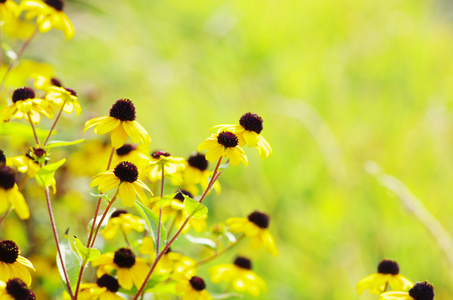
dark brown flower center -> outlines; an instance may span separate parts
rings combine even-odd
[[[253,113],[248,112],[241,117],[239,122],[241,126],[245,129],[249,131],[253,131],[259,134],[263,129],[263,121],[261,117],[256,114],[251,114]]]
[[[244,257],[237,257],[234,262],[235,265],[241,268],[250,270],[251,268],[252,270],[252,265],[251,260]]]
[[[117,119],[121,121],[134,121],[136,118],[135,108],[131,100],[127,99],[119,99],[121,100],[117,100],[110,110],[110,116]]]
[[[113,212],[110,217],[112,219],[118,217],[123,214],[127,214],[128,213],[127,210],[117,210]]]
[[[204,154],[198,153],[194,153],[189,157],[187,161],[190,166],[198,169],[202,171],[206,170],[208,167],[208,162],[206,159]]]
[[[8,0],[0,0],[0,3],[4,3]]]
[[[59,79],[55,78],[51,78],[51,84],[54,86],[58,87],[62,87],[62,83]]]
[[[64,88],[64,89],[69,92],[72,94],[70,95],[77,97],[77,93],[74,89],[67,87]]]
[[[27,285],[20,279],[16,278],[13,279],[9,280],[6,285],[6,290],[7,292],[13,299],[18,300],[32,300],[37,299],[32,291],[28,289]]]
[[[218,143],[228,148],[230,147],[234,147],[238,145],[238,139],[236,135],[234,133],[226,131],[219,134],[217,138]]]
[[[124,162],[120,162],[116,167],[115,166],[114,173],[118,179],[119,178],[121,182],[128,182],[130,183],[135,182],[138,178],[138,170],[136,166],[132,163],[123,161]]]
[[[46,151],[44,149],[40,148],[33,148],[33,152],[36,157],[39,158],[40,158],[46,155]]]
[[[0,188],[3,188],[4,190],[8,190],[14,187],[14,186],[16,182],[16,173],[9,167],[3,164],[0,164]]]
[[[97,279],[96,284],[100,287],[106,287],[108,291],[115,293],[117,292],[119,288],[119,284],[117,280],[113,277],[109,275],[105,274],[104,275]]]
[[[115,252],[114,257],[114,263],[118,265],[118,267],[123,268],[131,268],[135,263],[135,256],[133,252],[130,249],[126,248],[121,248]]]
[[[256,225],[261,228],[265,229],[269,227],[270,219],[270,217],[266,214],[256,211],[254,212],[253,212],[248,216],[248,220]]]
[[[165,151],[157,151],[153,153],[152,154],[152,158],[157,159],[161,158],[160,157],[160,156],[164,156],[167,157],[171,156],[170,153],[169,153]]]
[[[5,156],[3,151],[1,149],[0,152],[0,164],[6,164],[6,156]]]
[[[61,0],[44,0],[44,2],[48,5],[52,7],[58,11],[62,11],[64,6],[64,2]]]
[[[379,263],[378,268],[378,273],[385,274],[390,274],[395,275],[399,274],[399,267],[396,261],[387,260],[383,260]]]
[[[179,190],[177,194],[174,197],[174,199],[176,199],[182,202],[184,202],[185,198],[184,198],[183,194],[191,198],[193,198],[192,194],[189,192],[185,190]]]
[[[421,283],[420,282],[416,283],[409,291],[409,295],[415,300],[433,300],[434,296],[434,289],[432,285],[426,281]]]
[[[14,103],[21,100],[31,99],[35,98],[35,95],[34,90],[28,87],[22,87],[17,89],[13,92],[12,99],[12,100]]]
[[[137,148],[133,145],[129,144],[124,144],[123,146],[117,149],[116,150],[117,155],[120,156],[124,156],[128,154],[132,151],[136,149]]]
[[[20,251],[19,248],[13,241],[9,240],[3,240],[1,241],[0,242],[0,261],[3,262],[10,264],[14,263],[17,259]]]
[[[195,276],[190,279],[190,283],[193,289],[198,290],[196,291],[201,291],[205,289],[206,287],[204,280],[202,278]]]

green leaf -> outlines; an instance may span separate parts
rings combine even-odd
[[[170,201],[175,197],[177,193],[171,193],[173,194],[169,194],[164,196],[160,199],[160,204],[161,206],[165,206],[165,205],[169,204]]]
[[[57,169],[65,163],[66,159],[63,159],[55,163],[49,164],[44,166],[38,171],[36,175],[36,179],[39,185],[46,187],[52,184],[52,180]]]
[[[188,234],[186,234],[184,235],[186,239],[193,243],[203,245],[211,249],[215,250],[216,248],[216,243],[213,241],[207,238],[195,237]]]
[[[73,249],[71,246],[68,234],[69,230],[68,228],[63,238],[60,242],[60,248],[63,261],[67,271],[69,280],[72,288],[76,286],[77,281],[81,266],[81,260],[77,253]],[[64,287],[67,292],[69,291],[67,287],[62,265],[61,266],[60,260],[57,253],[57,264],[58,268],[61,278]]]
[[[12,61],[15,61],[13,60],[17,59],[17,55],[15,51],[14,51],[10,45],[4,42],[1,45],[2,49],[3,49],[6,56]]]
[[[73,243],[75,247],[77,252],[84,262],[89,262],[94,260],[99,257],[101,253],[99,249],[93,248],[89,248],[85,247],[79,239],[75,236],[74,237],[74,241]]]
[[[51,148],[60,147],[75,145],[81,143],[85,141],[85,139],[78,139],[80,140],[70,141],[52,141],[47,144],[49,149]]]
[[[144,289],[145,293],[151,291],[151,288],[169,279],[169,275],[167,274],[163,275],[153,274],[153,275],[148,281]],[[127,290],[121,287],[120,286],[119,292],[124,294],[131,295],[136,295],[138,291],[138,289],[134,286],[129,290]]]
[[[147,225],[149,230],[152,234],[153,242],[154,242],[154,246],[157,247],[158,225],[158,216],[157,216],[148,208],[144,206],[141,202],[137,201],[136,200],[135,205],[135,206],[142,217],[145,221]],[[166,245],[166,241],[167,233],[163,223],[161,223],[160,236],[160,247],[159,251],[163,249]],[[156,252],[158,251],[155,248]]]
[[[225,231],[224,235],[226,236],[231,243],[235,243],[237,239],[236,238],[233,234],[227,231]]]
[[[110,197],[108,195],[104,194],[98,194],[90,193],[91,196],[98,198],[103,198],[108,202],[110,202]]]
[[[207,207],[203,204],[187,196],[183,193],[184,199],[185,197],[184,203],[184,207],[186,212],[191,216],[195,218],[200,218],[207,214],[209,212],[208,211]]]

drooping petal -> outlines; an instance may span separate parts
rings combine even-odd
[[[111,132],[111,136],[112,146],[116,149],[117,149],[124,145],[127,139],[127,134],[124,129],[122,125],[120,125],[117,127],[112,131]]]
[[[131,207],[134,203],[136,197],[136,193],[135,188],[133,184],[128,182],[123,182],[119,187],[119,195],[122,202],[124,206],[129,207]]]

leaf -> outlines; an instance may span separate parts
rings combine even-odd
[[[165,206],[165,205],[169,204],[170,201],[175,197],[177,193],[171,193],[173,194],[169,194],[164,196],[160,199],[160,204],[161,206]]]
[[[110,202],[110,197],[108,195],[104,194],[98,194],[90,193],[91,196],[98,198],[103,198],[108,202]]]
[[[99,250],[95,248],[89,248],[85,247],[79,239],[75,236],[74,235],[74,239],[75,239],[73,243],[75,247],[77,252],[84,262],[89,262],[94,260],[100,256],[100,250]]]
[[[169,279],[169,274],[160,275],[156,274],[153,274],[146,284],[145,289],[144,288],[145,293],[151,291],[153,287]],[[138,291],[134,284],[134,286],[129,290],[127,290],[121,287],[120,286],[119,292],[124,294],[131,295],[136,295]]]
[[[158,217],[148,208],[144,206],[141,202],[137,201],[136,200],[135,205],[135,206],[146,223],[150,232],[152,233],[152,236],[155,247],[157,247],[158,225]],[[166,245],[166,241],[167,233],[163,223],[161,223],[160,236],[160,247],[159,251],[163,249]],[[155,251],[157,252],[156,248]]]
[[[52,180],[57,169],[65,163],[66,159],[63,159],[55,163],[49,164],[44,166],[38,171],[36,175],[36,179],[39,185],[46,187],[52,184]]]
[[[235,243],[237,239],[236,238],[231,232],[225,231],[224,235],[226,236],[231,243]]]
[[[200,203],[189,197],[184,194],[183,193],[184,199],[184,207],[186,212],[191,216],[195,218],[200,218],[204,216],[208,213],[208,209],[207,208],[204,204]]]
[[[211,249],[215,250],[216,248],[216,243],[213,241],[207,238],[197,237],[192,236],[188,234],[184,234],[185,238],[189,240],[191,242],[197,244],[203,245]]]
[[[85,139],[78,139],[80,140],[70,141],[52,141],[47,144],[49,149],[50,148],[61,147],[75,145],[81,143],[85,141]]]
[[[64,237],[60,242],[60,249],[64,265],[65,265],[70,283],[73,288],[76,285],[81,266],[81,259],[73,249],[71,246],[68,234],[69,228],[65,233]],[[69,292],[66,282],[63,270],[58,254],[57,255],[57,264],[61,279],[64,287],[67,292]]]
[[[3,49],[6,56],[12,61],[16,60],[17,59],[17,55],[15,51],[12,49],[10,45],[4,42],[1,45],[2,49]]]

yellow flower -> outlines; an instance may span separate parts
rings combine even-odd
[[[146,144],[151,143],[151,139],[146,131],[139,123],[135,121],[136,116],[135,112],[135,108],[132,102],[128,99],[120,99],[114,104],[110,110],[109,116],[99,117],[86,122],[84,132],[88,129],[95,126],[94,132],[98,134],[103,134],[110,132],[111,134],[112,146],[116,149],[124,145],[128,136],[131,138],[134,143],[138,143],[140,141]]]
[[[134,203],[137,194],[142,202],[146,205],[148,204],[148,199],[142,188],[152,193],[149,189],[142,181],[138,179],[138,170],[136,166],[129,162],[121,162],[116,166],[114,170],[110,170],[99,174],[95,176],[90,185],[90,187],[98,186],[99,191],[103,193],[106,191],[119,187],[119,196],[124,206],[131,207]]]
[[[78,101],[77,93],[73,89],[66,87],[67,88],[62,87],[52,86],[47,89],[47,94],[45,97],[45,99],[55,104],[60,108],[63,106],[63,111],[69,114],[75,110],[77,115],[80,115],[81,111],[81,107]]]
[[[249,292],[252,296],[257,297],[261,291],[266,289],[266,284],[256,273],[252,271],[252,265],[250,260],[244,257],[237,257],[233,264],[225,264],[219,265],[212,267],[209,271],[211,274],[211,281],[215,283],[223,281],[229,282],[233,287],[237,291],[241,292],[245,291]]]
[[[243,147],[246,143],[248,147],[255,147],[258,151],[259,157],[263,159],[273,155],[271,147],[265,138],[260,134],[263,129],[263,121],[261,117],[255,114],[248,112],[241,117],[239,121],[240,125],[224,124],[226,125],[219,125],[212,127],[219,130],[219,132],[224,130],[231,131],[236,134],[239,140],[239,145]]]
[[[31,119],[34,124],[39,124],[41,117],[40,113],[51,119],[53,116],[49,103],[42,99],[35,98],[35,92],[30,88],[26,87],[22,87],[14,91],[12,98],[13,104],[7,107],[2,111],[0,112],[0,116],[4,122],[8,121],[12,118],[19,119],[24,118],[27,120]]]
[[[269,225],[270,219],[268,215],[257,211],[255,211],[248,216],[248,218],[230,218],[226,220],[226,225],[228,225],[231,232],[240,233],[244,233],[250,240],[250,246],[255,249],[262,246],[272,254],[275,256],[278,254],[278,251],[273,238],[267,229]]]
[[[356,289],[359,295],[368,288],[370,293],[375,294],[380,294],[386,291],[388,285],[394,291],[404,291],[413,286],[413,283],[405,277],[399,274],[399,268],[398,264],[394,261],[388,260],[382,260],[378,266],[378,272],[370,275],[364,278],[357,284]]]
[[[99,266],[97,273],[98,278],[105,274],[110,274],[116,269],[119,285],[130,291],[134,284],[138,289],[142,285],[149,271],[149,266],[144,258],[135,257],[134,253],[129,248],[120,248],[114,253],[111,252],[103,254],[95,260],[93,262],[93,266]]]
[[[1,164],[0,167],[0,213],[4,212],[9,207],[7,206],[12,205],[21,220],[28,219],[30,215],[29,208],[23,196],[18,189],[16,182],[16,174],[11,168]]]
[[[379,300],[434,300],[434,290],[433,286],[429,283],[425,281],[426,282],[417,282],[408,292],[394,291],[386,292],[381,294]]]
[[[82,143],[80,149],[76,152],[71,155],[67,161],[67,165],[68,169],[71,173],[76,175],[91,176],[98,173],[102,170],[105,170],[105,166],[112,149],[110,145],[101,141],[98,139],[93,139]],[[114,166],[123,160],[122,160],[110,165]],[[82,160],[83,164],[80,163]]]
[[[46,91],[51,87],[62,87],[62,85],[61,81],[56,78],[49,75],[38,73],[36,73],[31,76],[35,79],[34,84],[33,84],[35,88],[41,90]]]
[[[97,279],[96,283],[87,283],[81,284],[80,292],[79,297],[80,300],[120,300],[125,299],[116,293],[119,290],[120,286],[117,279],[109,275],[105,274]]]
[[[11,279],[17,278],[23,280],[29,287],[32,279],[29,270],[26,268],[30,268],[34,270],[32,263],[26,258],[20,255],[19,256],[20,251],[18,246],[14,242],[10,240],[0,240],[0,280],[6,282]]]
[[[17,18],[14,18],[4,23],[2,28],[6,35],[12,38],[18,39],[21,40],[27,40],[32,35],[34,31],[36,26],[33,22],[25,21],[21,19]],[[24,84],[22,83],[23,84],[13,85],[15,86],[19,86]],[[11,71],[12,74],[15,71]],[[9,0],[7,0],[11,2],[13,1]]]
[[[54,27],[59,30],[62,30],[67,40],[69,40],[73,37],[74,33],[74,29],[72,23],[63,11],[64,5],[64,0],[25,0],[21,2],[20,7],[21,11],[26,11],[25,18],[29,20],[37,16],[37,24],[41,32],[46,32]]]
[[[196,185],[200,184],[203,190],[207,188],[212,172],[207,169],[209,164],[205,157],[206,155],[196,152],[191,154],[187,160],[186,165],[183,172],[183,182],[182,187],[194,195],[199,195],[199,190]],[[220,193],[221,187],[219,181],[215,181],[214,188],[217,193]]]
[[[122,161],[128,161],[133,163],[137,166],[139,170],[143,170],[147,165],[150,158],[149,156],[141,152],[143,150],[139,148],[134,144],[125,144],[117,149],[114,154],[112,161],[112,165],[115,165]]]
[[[1,1],[0,4],[0,21],[8,21],[15,18],[16,15],[18,10],[18,6],[14,1],[10,0],[5,0],[7,1]]]
[[[203,279],[195,275],[195,269],[190,272],[182,273],[172,277],[178,281],[176,287],[176,291],[183,294],[182,300],[208,300],[212,299],[210,295],[206,290],[206,285]]]
[[[36,299],[35,295],[27,286],[22,280],[18,278],[14,278],[6,282],[0,281],[0,300],[15,300],[19,299],[28,300],[34,300]],[[20,295],[20,298],[17,297]]]
[[[162,167],[164,170],[164,174],[171,176],[184,169],[185,165],[184,162],[184,158],[180,157],[172,157],[169,152],[163,151],[157,151],[152,154],[151,158],[145,171],[147,177],[149,181],[154,182],[160,180],[162,177]]]
[[[101,232],[105,239],[113,239],[117,233],[120,228],[124,234],[128,234],[134,230],[138,232],[144,232],[144,225],[142,219],[129,213],[125,210],[117,210],[112,213],[108,222],[105,228]]]
[[[206,156],[207,160],[211,162],[215,162],[216,161],[223,156],[227,157],[231,162],[233,166],[240,165],[238,164],[242,161],[246,167],[248,163],[247,157],[244,151],[239,145],[239,141],[237,137],[233,132],[229,131],[219,131],[218,133],[212,135],[198,146],[198,151],[208,149]]]

